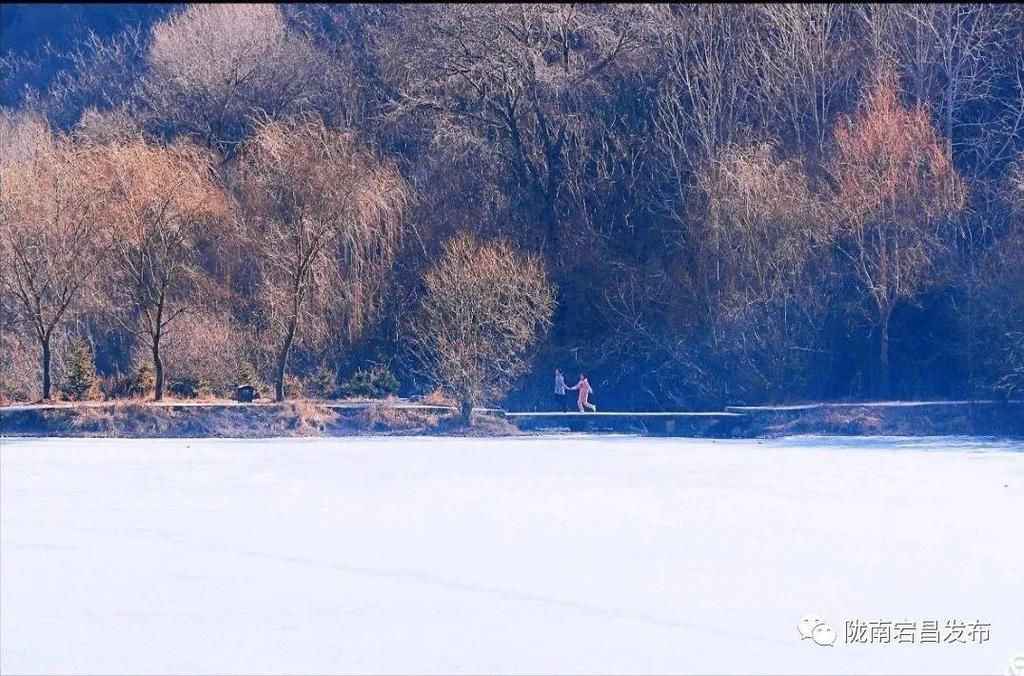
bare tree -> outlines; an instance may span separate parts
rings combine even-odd
[[[795,148],[807,153],[812,165],[822,160],[827,142],[837,113],[846,102],[856,72],[858,51],[854,47],[856,36],[851,29],[853,18],[849,7],[841,4],[778,3],[757,6],[763,24],[757,41],[761,49],[750,56],[758,61],[755,71],[762,75],[753,86],[762,99],[761,110],[776,120],[780,129],[794,142]]]
[[[495,401],[505,394],[513,381],[526,370],[526,352],[550,326],[555,303],[553,289],[547,280],[543,264],[537,256],[521,255],[509,242],[501,240],[483,245],[469,235],[460,235],[447,242],[437,265],[426,275],[421,310],[412,325],[412,346],[426,376],[452,395],[459,402],[462,419],[468,423],[474,406]]]
[[[697,399],[777,400],[803,383],[808,360],[821,349],[821,325],[828,298],[831,228],[798,158],[781,158],[772,143],[725,146],[693,179],[696,191],[715,196],[720,238],[717,292],[712,300],[695,297],[691,279],[680,279],[670,270],[628,269],[617,274],[618,284],[606,293],[607,307],[616,319],[612,354],[642,354],[648,359],[643,387],[650,387],[649,397],[679,406],[692,406]]]
[[[165,358],[170,375],[169,382],[184,381],[195,384],[205,383],[213,394],[221,396],[233,394],[248,356],[245,341],[246,335],[245,328],[232,319],[230,314],[217,307],[203,307],[190,312],[187,322],[182,322],[172,334],[168,334],[164,350]]]
[[[800,369],[793,368],[815,347],[825,307],[826,280],[829,273],[831,234],[823,206],[810,189],[810,182],[798,159],[778,159],[776,149],[770,143],[746,147],[729,147],[716,158],[714,169],[699,177],[699,184],[712,179],[720,183],[705,190],[718,196],[718,209],[722,224],[724,273],[722,294],[713,314],[712,328],[723,335],[715,344],[722,352],[729,353],[737,366],[733,371],[733,387],[739,392],[742,382],[754,381],[754,391],[776,398],[799,377]]]
[[[250,116],[261,113],[272,116],[308,108],[321,88],[322,56],[311,43],[289,27],[280,8],[274,4],[194,4],[153,27],[147,58],[149,69],[142,86],[144,97],[156,125],[172,133],[186,133],[205,146],[230,154],[247,130]]]
[[[143,133],[133,113],[125,108],[101,109],[91,107],[84,110],[73,130],[75,139],[82,145],[93,145],[128,143],[143,138]]]
[[[511,191],[531,213],[531,220],[543,226],[537,235],[553,255],[558,253],[561,224],[560,199],[567,177],[567,156],[577,145],[570,140],[581,133],[589,118],[587,112],[594,102],[606,100],[622,76],[647,59],[652,16],[648,7],[533,4],[507,5],[448,5],[402,7],[396,27],[387,23],[377,34],[378,53],[385,70],[399,85],[391,107],[391,118],[428,121],[429,141],[447,154],[485,153],[488,162],[503,168]]]
[[[1018,397],[1024,393],[1024,154],[1020,154],[1007,179],[1006,195],[1011,209],[1011,225],[1008,231],[991,250],[988,260],[983,261],[985,271],[983,305],[987,305],[986,311],[989,334],[983,337],[994,389],[1009,397]]]
[[[146,68],[145,56],[148,39],[146,32],[138,28],[130,27],[120,33],[105,39],[90,31],[82,42],[75,45],[66,56],[68,66],[58,71],[51,86],[41,97],[39,104],[49,118],[58,128],[69,129],[78,123],[85,112],[90,109],[103,111],[116,110],[134,119],[141,116],[142,101],[140,87]]]
[[[902,75],[906,92],[914,104],[928,104],[949,151],[955,157],[978,137],[970,131],[978,111],[966,115],[970,106],[993,100],[1000,86],[1001,71],[1012,65],[1012,59],[1005,59],[1008,42],[1020,39],[1019,28],[1014,32],[1014,8],[1007,6],[955,3],[918,3],[863,8],[869,31],[881,33],[881,52],[876,58],[890,60]],[[884,20],[877,15],[890,15]]]
[[[810,189],[809,180],[802,171],[798,159],[779,159],[777,150],[771,143],[749,146],[729,146],[715,160],[716,169],[698,176],[698,184],[717,179],[719,186],[704,188],[719,195],[721,214],[726,225],[723,235],[727,240],[728,290],[743,296],[752,295],[760,299],[782,296],[804,285],[804,266],[818,247],[829,242],[829,237],[821,209]]]
[[[717,293],[721,277],[721,226],[716,208],[717,198],[694,185],[696,175],[714,169],[713,161],[728,144],[741,141],[751,116],[751,93],[745,84],[751,77],[752,62],[747,56],[748,43],[752,38],[750,8],[724,5],[701,5],[671,13],[665,20],[666,48],[670,54],[667,74],[659,89],[655,119],[659,158],[662,163],[660,208],[676,225],[683,237],[682,248],[688,256],[688,267],[693,268],[704,298],[710,299]],[[713,188],[719,181],[711,180],[704,186]]]
[[[284,382],[291,350],[301,332],[311,339],[323,335],[330,320],[354,334],[376,306],[376,289],[393,259],[408,191],[396,169],[356,143],[351,135],[326,128],[321,120],[313,118],[291,118],[279,122],[269,121],[260,124],[244,152],[241,170],[241,189],[246,211],[245,222],[259,272],[259,301],[267,334],[275,344],[276,399],[284,401]]]
[[[958,171],[971,185],[970,200],[958,216],[955,244],[964,297],[955,310],[966,332],[964,351],[969,381],[974,382],[973,374],[979,351],[983,355],[990,348],[976,330],[984,274],[977,264],[986,257],[985,249],[1002,234],[1008,221],[1003,194],[1004,176],[1016,153],[1024,147],[1024,14],[1019,5],[944,3],[903,5],[871,5],[860,9],[879,58],[889,58],[902,77],[903,91],[911,103],[927,105]]]
[[[854,119],[843,118],[836,132],[836,153],[829,166],[838,186],[833,204],[841,238],[837,248],[849,262],[872,306],[874,322],[878,329],[882,394],[889,395],[889,322],[898,301],[912,298],[926,285],[936,260],[951,237],[943,233],[942,223],[964,206],[965,191],[942,139],[933,126],[926,108],[905,109],[901,104],[893,72],[883,69],[866,93],[859,113]]]
[[[122,327],[145,342],[152,356],[155,378],[155,400],[162,400],[165,384],[164,361],[161,354],[162,342],[181,319],[208,297],[203,291],[205,276],[201,263],[201,243],[215,237],[214,224],[227,215],[227,199],[212,173],[210,153],[188,142],[178,142],[169,146],[156,146],[137,139],[94,147],[96,178],[102,189],[103,217],[107,220],[112,256],[107,292],[112,314]]]
[[[15,330],[0,327],[0,401],[4,404],[21,401],[30,401],[37,396],[39,383],[38,364],[38,355],[34,353],[39,346],[32,336],[23,334]]]
[[[43,120],[28,118],[12,119],[5,114],[0,122],[0,286],[23,320],[29,324],[41,348],[43,400],[49,400],[51,395],[51,349],[53,334],[82,303],[104,252],[99,224],[92,173],[86,157],[67,137],[53,134]]]

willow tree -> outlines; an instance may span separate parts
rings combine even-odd
[[[258,303],[265,333],[275,352],[275,391],[278,402],[285,399],[285,377],[292,348],[303,333],[311,340],[324,337],[333,323],[353,336],[376,308],[380,283],[393,260],[400,234],[401,219],[409,191],[396,168],[357,143],[351,134],[327,128],[319,118],[295,117],[260,123],[243,151],[240,169],[240,189],[244,211],[244,234],[258,270]]]
[[[412,347],[425,375],[458,401],[463,422],[471,422],[472,407],[496,401],[507,392],[512,382],[526,371],[526,352],[550,326],[555,305],[554,290],[548,281],[544,265],[538,256],[521,254],[508,242],[503,240],[482,244],[469,235],[460,235],[447,242],[436,266],[425,277],[426,288],[420,310],[412,324]]]
[[[948,246],[949,237],[943,235],[942,222],[962,208],[965,200],[964,188],[951,159],[947,144],[932,124],[928,111],[922,106],[907,109],[901,103],[895,75],[884,69],[869,87],[856,117],[841,119],[835,135],[836,151],[829,167],[837,186],[833,204],[839,232],[838,249],[849,263],[871,305],[870,314],[879,334],[879,359],[882,395],[889,395],[889,324],[894,309],[901,300],[913,299],[928,282],[940,256]]]
[[[41,350],[42,398],[48,401],[51,396],[51,347],[54,333],[85,300],[104,252],[97,211],[96,193],[87,156],[66,136],[53,134],[43,120],[5,117],[0,123],[0,284],[5,300],[13,305],[17,316],[30,326]]]
[[[133,140],[95,147],[96,180],[102,189],[103,214],[109,225],[111,258],[106,298],[112,303],[111,312],[123,328],[144,341],[152,357],[155,376],[155,400],[163,398],[165,377],[161,349],[164,339],[184,317],[208,296],[202,290],[208,280],[201,264],[202,241],[213,238],[210,227],[228,213],[225,193],[213,178],[210,153],[188,142],[179,141],[169,146],[156,146],[138,138]]]

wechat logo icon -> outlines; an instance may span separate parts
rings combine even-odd
[[[797,628],[802,640],[811,639],[816,645],[833,647],[837,636],[836,635],[835,629],[814,613],[809,613],[802,616],[798,623]]]

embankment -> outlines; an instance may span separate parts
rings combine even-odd
[[[973,401],[887,402],[859,403],[827,403],[785,406],[729,406],[726,411],[742,414],[745,418],[738,431],[742,435],[770,437],[803,434],[871,436],[883,435],[914,436],[965,435],[994,436],[1024,436],[1024,401],[977,400]]]
[[[0,436],[182,437],[216,437],[249,438],[291,436],[414,435],[506,436],[524,431],[543,434],[568,432],[623,433],[663,436],[738,438],[760,438],[804,434],[868,436],[882,435],[917,436],[955,435],[1024,436],[1024,401],[967,401],[840,403],[779,406],[733,406],[722,412],[603,412],[595,414],[537,412],[509,413],[493,409],[478,409],[476,426],[468,428],[460,424],[453,408],[396,401],[362,402],[301,402],[273,403],[119,402],[0,407]]]
[[[133,402],[16,406],[0,408],[0,434],[7,436],[116,437],[142,438],[192,437],[256,438],[290,436],[318,436],[460,434],[498,435],[515,433],[515,428],[483,411],[477,418],[482,424],[468,430],[460,425],[453,410],[446,407],[384,402],[353,404],[333,404],[298,401],[279,404],[273,403],[238,404],[228,403],[153,403]]]

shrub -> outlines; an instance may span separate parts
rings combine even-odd
[[[399,382],[388,368],[378,365],[374,365],[368,370],[362,369],[355,372],[352,377],[341,386],[346,397],[382,398],[397,394],[399,387]]]
[[[134,373],[118,371],[114,373],[106,376],[97,376],[98,384],[101,394],[104,399],[123,399],[131,396],[131,392],[134,381]]]
[[[94,357],[91,350],[85,340],[77,335],[69,344],[61,390],[66,400],[79,401],[98,398],[99,390]]]
[[[152,364],[147,361],[143,361],[138,367],[133,377],[129,387],[129,395],[135,397],[147,397],[152,395],[155,389],[156,380],[154,370]]]
[[[169,392],[176,397],[190,399],[211,397],[212,393],[211,387],[209,382],[205,377],[200,375],[194,376],[190,375],[172,382],[169,388]]]
[[[14,332],[0,331],[0,403],[15,401],[32,401],[41,395],[39,388],[39,358],[37,345],[27,338]]]
[[[307,383],[307,389],[310,394],[321,399],[330,399],[335,398],[338,392],[336,373],[331,369],[324,365],[320,365],[314,372],[309,379]]]
[[[305,383],[297,376],[290,374],[285,374],[284,381],[285,390],[292,397],[300,399],[306,397],[306,390]]]

